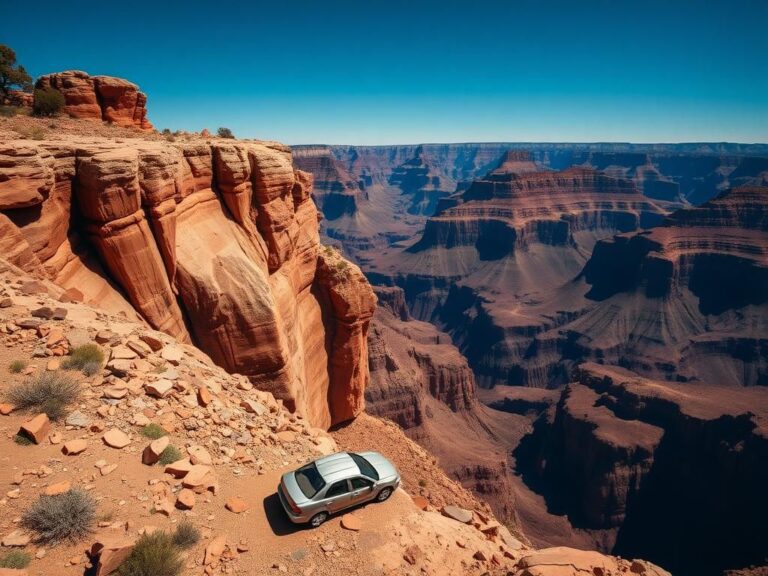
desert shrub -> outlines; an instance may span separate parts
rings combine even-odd
[[[218,137],[223,138],[234,139],[235,137],[231,129],[225,127],[222,127],[218,128],[217,133]]]
[[[95,344],[86,344],[75,348],[71,351],[69,357],[63,362],[63,366],[68,369],[74,369],[83,370],[87,364],[97,363],[100,368],[104,361],[104,354],[99,346]]]
[[[10,363],[8,368],[11,373],[18,374],[27,367],[27,362],[24,360],[18,359],[14,360]]]
[[[24,434],[18,433],[13,438],[15,443],[22,446],[29,446],[34,444],[33,440]]]
[[[144,426],[141,430],[141,434],[145,437],[153,440],[167,435],[167,431],[157,424],[151,423]]]
[[[201,534],[198,528],[191,522],[187,520],[182,520],[177,526],[173,534],[172,538],[175,545],[182,549],[187,549],[192,547],[200,541]]]
[[[28,553],[21,550],[13,550],[0,557],[0,568],[18,569],[22,569],[27,567],[31,561],[31,555]]]
[[[14,106],[0,105],[0,117],[12,117],[16,115],[18,109]]]
[[[182,459],[184,457],[181,451],[173,445],[169,445],[161,454],[158,463],[161,465],[165,466]]]
[[[84,364],[81,371],[82,371],[84,375],[88,376],[92,376],[98,373],[101,369],[101,362],[92,361]]]
[[[58,371],[50,372],[46,371],[32,377],[26,381],[11,387],[6,396],[8,401],[18,409],[46,413],[51,420],[58,420],[66,415],[68,407],[77,401],[80,395],[80,387],[78,383],[66,374]]]
[[[16,129],[16,131],[22,138],[36,140],[43,140],[46,136],[46,131],[39,126],[35,126],[30,128],[24,128]]]
[[[62,109],[65,104],[65,99],[62,93],[53,88],[47,88],[43,89],[34,89],[34,99],[33,110],[35,115],[42,116],[52,116],[56,114]]]
[[[38,543],[56,543],[67,540],[75,541],[84,537],[90,533],[95,518],[96,502],[90,494],[81,489],[73,489],[64,493],[51,496],[41,495],[24,514],[22,518],[22,526],[36,533]]]
[[[149,534],[145,534],[140,537],[127,559],[119,566],[118,573],[122,576],[176,576],[180,574],[183,568],[184,562],[179,552],[179,548],[174,544],[172,536],[165,532],[159,530]]]
[[[423,487],[422,488],[426,487],[427,483],[426,480],[422,479],[419,479],[418,482],[419,487]]]

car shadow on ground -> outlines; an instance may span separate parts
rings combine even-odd
[[[278,536],[282,536],[308,529],[306,525],[295,524],[289,520],[286,513],[281,504],[278,494],[276,492],[263,499],[263,506],[265,515],[274,534]]]
[[[306,530],[315,530],[308,524],[295,524],[289,520],[280,500],[279,496],[276,492],[263,499],[263,508],[268,521],[273,532],[277,536],[282,536],[291,534]],[[338,512],[330,517],[332,518],[337,517],[347,513],[367,508],[369,505],[380,506],[387,504],[371,500],[353,506]]]

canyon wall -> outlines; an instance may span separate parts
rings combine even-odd
[[[153,126],[146,117],[147,97],[136,85],[124,79],[107,76],[91,76],[81,71],[72,70],[40,76],[35,83],[35,88],[40,89],[54,88],[63,94],[65,103],[62,111],[74,118],[103,121],[124,127],[135,128],[146,131],[153,131]]]
[[[515,452],[517,470],[535,491],[544,495],[549,512],[566,516],[575,529],[599,531],[609,535],[604,546],[618,555],[641,554],[676,574],[719,574],[727,568],[743,568],[766,561],[764,517],[768,512],[768,498],[764,490],[768,477],[768,396],[760,389],[733,389],[701,384],[672,384],[644,379],[624,369],[585,363],[575,374],[575,382],[563,389],[557,404],[541,415]]]
[[[428,323],[416,320],[409,314],[402,289],[395,287],[375,287],[379,303],[374,315],[369,336],[369,360],[371,379],[365,393],[367,412],[396,422],[406,434],[436,456],[441,467],[449,475],[490,505],[497,517],[508,526],[517,527],[516,508],[505,447],[509,444],[521,422],[516,416],[489,409],[477,400],[473,374],[465,359],[447,336]]]
[[[307,416],[314,426],[326,427],[353,417],[363,409],[363,391],[368,380],[367,332],[376,299],[359,269],[319,243],[318,214],[311,199],[312,175],[292,169],[290,149],[276,144],[220,140],[171,143],[137,139],[113,140],[69,137],[60,141],[5,141],[0,148],[0,241],[12,263],[70,290],[74,297],[142,321],[185,342],[194,342],[224,369],[246,375],[259,388],[270,391],[288,407]]]

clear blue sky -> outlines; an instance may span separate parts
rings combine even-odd
[[[11,45],[32,75],[68,69],[125,77],[137,83],[149,96],[149,117],[158,128],[196,130],[228,125],[238,136],[276,139],[289,143],[341,143],[364,144],[467,141],[623,141],[646,142],[707,141],[768,142],[768,0],[463,0],[291,0],[246,0],[122,2],[65,0],[31,2],[0,0],[0,42]]]

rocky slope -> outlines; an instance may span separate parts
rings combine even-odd
[[[737,389],[701,384],[673,384],[644,379],[624,369],[584,363],[572,383],[563,390],[556,405],[545,411],[515,451],[516,467],[531,488],[545,496],[549,513],[565,516],[574,528],[602,533],[605,547],[620,555],[642,555],[679,574],[718,574],[726,568],[736,569],[766,562],[764,519],[768,503],[763,487],[768,480],[768,396],[763,389]]]
[[[63,112],[74,118],[109,122],[119,126],[137,128],[141,130],[152,131],[153,127],[147,118],[147,97],[136,85],[124,79],[107,76],[89,76],[86,72],[73,70],[41,76],[35,83],[35,88],[40,89],[54,88],[63,94],[65,102]]]
[[[93,139],[73,137],[48,141],[10,140],[0,145],[0,243],[10,261],[27,271],[46,277],[89,303],[145,321],[152,327],[186,342],[195,342],[223,368],[246,375],[260,388],[270,391],[321,428],[350,418],[362,410],[367,370],[366,334],[376,300],[360,271],[333,251],[320,249],[317,212],[311,198],[312,176],[292,168],[290,150],[277,144],[199,139],[181,143],[138,139]]]
[[[469,493],[443,475],[429,454],[405,438],[396,426],[365,415],[331,437],[266,392],[258,391],[245,376],[228,374],[197,349],[123,317],[70,300],[71,293],[46,280],[28,275],[0,258],[0,398],[5,399],[10,390],[42,373],[75,381],[80,395],[61,420],[51,423],[47,417],[0,402],[0,485],[4,486],[0,500],[0,561],[11,551],[25,553],[32,563],[25,569],[0,569],[2,576],[27,576],[31,574],[111,574],[124,561],[141,534],[172,530],[183,519],[198,527],[202,539],[182,554],[183,574],[243,573],[268,574],[287,572],[330,576],[344,570],[362,574],[557,575],[564,564],[577,573],[621,574],[630,571],[661,576],[669,574],[647,562],[626,560],[565,548],[536,550],[514,537]],[[290,526],[276,502],[275,486],[283,472],[319,455],[340,449],[380,449],[396,462],[403,475],[403,485],[414,497],[399,489],[389,502],[359,508],[309,533]],[[98,515],[86,540],[45,543],[17,521],[40,495],[62,495],[73,489],[83,489],[95,499]],[[84,344],[96,344],[107,357],[90,375],[62,368],[69,352]],[[168,464],[152,464],[167,446],[178,447],[182,458]],[[163,433],[157,441],[143,436],[150,427]],[[13,440],[18,431],[32,440],[21,444]],[[420,478],[428,478],[429,490],[422,488]],[[23,369],[10,371],[11,360]]]

